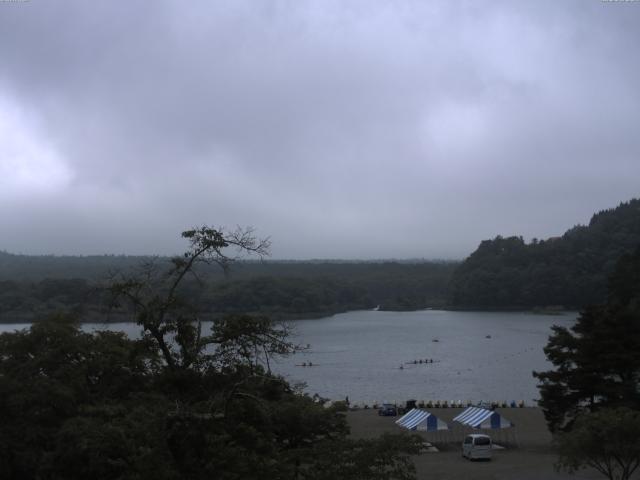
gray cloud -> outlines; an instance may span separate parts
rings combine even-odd
[[[587,1],[547,2],[306,2],[302,1],[244,2],[42,2],[0,3],[0,249],[29,253],[171,253],[182,249],[177,232],[194,224],[251,225],[274,239],[274,257],[463,257],[482,239],[498,234],[542,237],[559,234],[577,222],[587,222],[592,212],[639,195],[640,58],[635,51],[640,42],[640,3]]]

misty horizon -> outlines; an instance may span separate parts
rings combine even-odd
[[[504,1],[462,2],[263,2],[133,2],[123,3],[45,2],[0,2],[0,250],[26,254],[89,254],[168,255],[185,250],[180,232],[195,225],[254,226],[259,237],[271,237],[273,259],[463,259],[483,240],[498,236],[557,237],[576,224],[587,224],[593,213],[639,196],[640,159],[640,58],[633,48],[640,43],[640,2],[585,1],[513,3]]]

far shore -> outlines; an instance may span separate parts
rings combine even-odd
[[[429,307],[417,309],[365,309],[346,310],[319,312],[310,312],[299,314],[268,312],[245,312],[250,315],[263,315],[278,321],[314,320],[348,313],[366,311],[393,312],[399,313],[427,311],[447,311],[500,313],[517,312],[540,315],[565,315],[575,313],[580,309],[574,309],[528,308],[483,308],[446,306],[444,307]],[[136,323],[132,314],[117,313],[103,314],[91,312],[85,315],[80,315],[80,323],[91,324]],[[58,313],[54,312],[41,313],[28,315],[20,314],[4,315],[0,316],[0,324],[30,324],[43,321],[47,318]],[[203,319],[203,321],[210,321],[234,312],[226,313],[215,314]],[[69,312],[59,312],[66,315]]]

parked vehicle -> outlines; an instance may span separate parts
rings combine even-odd
[[[471,460],[476,459],[486,459],[490,460],[492,455],[492,443],[491,439],[488,435],[480,434],[472,434],[467,436],[466,436],[462,445],[462,456]]]
[[[386,403],[382,404],[378,410],[378,415],[383,416],[396,416],[398,415],[398,411],[395,405]]]

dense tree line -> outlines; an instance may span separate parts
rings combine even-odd
[[[251,312],[291,318],[312,317],[359,309],[369,309],[380,305],[383,309],[406,310],[442,306],[447,300],[449,279],[456,264],[447,262],[400,263],[396,262],[245,262],[236,262],[230,275],[226,277],[217,270],[204,265],[198,279],[188,278],[180,287],[207,315],[214,316],[226,313]],[[103,287],[110,271],[131,272],[136,269],[120,258],[109,267],[109,262],[101,263],[102,273],[96,277],[65,277],[37,278],[35,269],[31,269],[32,280],[8,279],[0,280],[0,321],[33,321],[55,312],[64,312],[80,315],[87,320],[102,321],[106,319],[118,320],[125,317],[110,309]],[[138,263],[152,263],[159,267],[168,266],[168,258],[138,258]],[[86,269],[73,267],[74,259],[67,271],[68,275],[94,272],[94,265]],[[46,265],[54,260],[46,257],[42,272],[47,272]],[[19,258],[11,268],[17,268],[25,258]],[[201,281],[207,284],[202,289]]]
[[[262,276],[227,282],[220,281],[214,284],[203,300],[211,310],[234,312],[242,310],[276,314],[301,315],[325,314],[358,309],[369,309],[380,305],[382,309],[397,310],[408,310],[445,305],[449,278],[455,265],[451,263],[430,263],[406,264],[389,262],[385,263],[325,265],[304,264],[299,266],[316,269],[316,273],[297,276]]]
[[[563,306],[569,308],[579,308],[590,304],[605,302],[607,290],[607,278],[612,272],[617,261],[622,255],[632,252],[640,243],[640,200],[634,199],[613,209],[601,211],[593,216],[588,226],[577,226],[569,230],[561,237],[544,240],[533,239],[529,244],[521,237],[500,237],[484,241],[456,270],[452,277],[451,290],[451,303],[455,306],[475,308],[529,308],[539,306]]]
[[[58,279],[81,278],[93,281],[105,277],[110,271],[131,269],[150,257],[118,255],[103,255],[83,256],[27,255],[16,254],[0,251],[0,281],[4,280],[15,281],[20,283],[29,282],[38,282],[44,279]]]
[[[500,308],[517,309],[554,306],[577,309],[606,299],[606,279],[620,256],[630,252],[640,243],[640,200],[632,200],[613,209],[594,214],[588,226],[576,226],[560,237],[526,243],[522,237],[500,237],[484,241],[464,262],[386,261],[357,262],[337,261],[238,261],[229,275],[211,266],[204,266],[199,274],[208,287],[202,290],[194,278],[180,286],[193,295],[193,300],[212,316],[228,313],[249,312],[292,318],[306,318],[357,309],[369,309],[379,305],[387,310],[412,310],[430,307],[481,308]],[[81,257],[27,256],[0,252],[0,321],[32,321],[57,311],[79,314],[88,320],[103,321],[106,317],[105,300],[100,287],[113,272],[130,272],[142,263],[153,263],[160,267],[170,265],[168,257],[90,256]],[[110,319],[122,319],[110,310]]]

